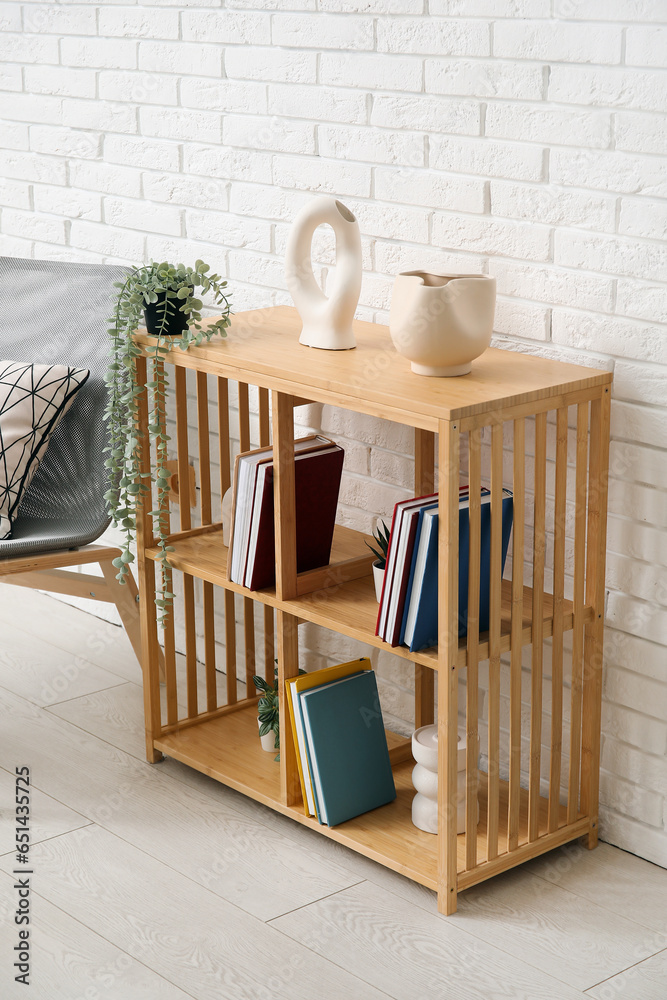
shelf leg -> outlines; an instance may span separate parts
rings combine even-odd
[[[438,910],[447,915],[454,913],[457,907],[457,793],[458,645],[458,502],[460,435],[457,423],[441,421],[439,431],[439,579],[438,598],[439,619],[438,664],[439,672],[438,697]]]
[[[293,397],[282,393],[272,392],[273,418],[274,494],[276,565],[276,593],[280,600],[293,599],[296,595],[297,576],[296,567]],[[301,796],[299,778],[286,698],[285,680],[298,674],[298,618],[278,609],[277,618],[278,685],[279,685],[281,796],[287,806],[298,804]]]
[[[285,612],[278,610],[277,616],[279,707],[280,719],[280,760],[282,801],[288,806],[296,805],[302,799],[293,737],[291,727],[285,684],[285,680],[298,675],[298,618]]]
[[[589,817],[589,832],[583,841],[590,850],[597,846],[599,833],[598,811],[603,644],[604,614],[608,463],[609,448],[610,393],[607,387],[599,400],[592,400],[591,408],[589,475],[588,541],[586,573],[586,603],[593,607],[595,619],[585,628],[584,653],[582,756],[581,769],[581,811]]]
[[[415,427],[415,438],[414,449],[415,453],[414,484],[415,496],[422,496],[434,491],[435,447],[435,433]],[[434,695],[434,671],[423,665],[415,664],[415,728],[433,724],[435,716]]]
[[[161,726],[159,676],[159,659],[160,649],[158,640],[155,599],[155,563],[145,557],[145,550],[153,544],[152,520],[149,512],[152,506],[150,496],[141,500],[137,516],[137,537],[142,661],[144,704],[144,713],[146,728],[146,758],[149,763],[156,763],[162,759],[162,754],[154,748],[154,738],[159,734]],[[146,428],[148,424],[148,406],[146,396],[147,364],[144,356],[136,359],[135,381],[143,391],[139,399],[138,427]],[[142,474],[151,473],[149,438],[145,432],[139,441],[140,453],[140,469]]]

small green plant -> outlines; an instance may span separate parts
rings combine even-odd
[[[262,695],[257,704],[260,724],[259,733],[260,738],[272,731],[275,736],[274,749],[280,751],[279,701],[278,686],[278,671],[276,666],[274,674],[274,684],[272,685],[259,675],[253,675],[253,682],[256,688]],[[299,675],[305,674],[305,670],[299,669]],[[279,751],[274,760],[280,761]]]
[[[390,532],[385,523],[380,520],[373,532],[373,538],[376,544],[374,545],[368,542],[366,544],[376,557],[380,564],[379,569],[385,570],[386,566],[387,553],[390,536]]]
[[[262,695],[258,702],[258,715],[260,723],[259,734],[260,738],[270,732],[274,733],[275,738],[274,749],[279,751],[280,747],[279,712],[279,699],[277,681],[274,687],[262,677],[254,674],[253,679],[256,688]],[[280,761],[279,752],[274,760]]]
[[[137,508],[144,499],[152,495],[151,475],[140,470],[140,449],[139,410],[144,390],[136,381],[136,362],[143,352],[133,337],[137,328],[150,319],[154,340],[143,349],[151,365],[146,385],[149,439],[156,452],[156,470],[157,504],[151,514],[161,562],[161,585],[155,594],[160,626],[164,624],[173,596],[167,585],[169,574],[167,537],[169,533],[168,503],[169,475],[166,465],[169,436],[165,432],[166,386],[163,358],[176,344],[183,351],[219,335],[224,336],[231,321],[229,297],[223,290],[227,284],[219,275],[210,273],[210,266],[198,259],[193,267],[154,262],[132,269],[125,281],[116,283],[118,290],[115,313],[110,320],[111,356],[107,377],[108,401],[106,414],[109,432],[106,463],[112,484],[106,498],[114,525],[120,528],[124,536],[121,555],[114,561],[119,582],[124,583],[134,557],[130,547],[135,536]],[[213,323],[202,326],[203,302],[199,296],[212,292],[214,304],[222,307],[220,317]]]

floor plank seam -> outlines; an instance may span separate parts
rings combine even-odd
[[[53,900],[37,891],[32,892],[33,897],[40,899],[64,914],[88,933],[93,935],[110,945],[118,954],[127,956],[132,962],[138,964],[155,975],[161,980],[177,989],[194,1000],[198,1000],[197,996],[166,977],[159,971],[118,945],[111,939],[86,924],[67,910],[53,901]]]
[[[99,694],[105,691],[112,690],[129,682],[124,679],[119,677],[119,682],[112,684],[87,692],[83,695],[78,695],[58,701],[51,702],[37,706],[47,711],[54,707],[65,704],[84,698]],[[111,671],[106,671],[110,673]]]
[[[664,952],[667,952],[667,949],[661,948],[653,954],[646,956],[642,959],[604,979],[587,988],[583,991],[587,993],[605,983],[609,983],[634,969],[638,969],[645,963],[653,959]]]
[[[354,887],[363,884],[368,879],[360,879],[359,881],[316,898],[309,901],[308,902],[267,919],[265,923],[270,925],[273,921],[294,913],[306,908],[314,904],[333,897]]]
[[[320,960],[332,965],[373,989],[379,994],[386,997],[390,1000],[397,1000],[396,995],[388,993],[376,984],[367,979],[350,972],[342,965],[331,958],[323,956],[309,947],[300,940],[297,942],[305,949]],[[272,928],[279,933],[290,942],[294,943],[295,939],[285,932],[280,928],[276,927]],[[335,893],[330,895],[337,895]]]

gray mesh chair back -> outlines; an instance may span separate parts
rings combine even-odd
[[[104,464],[106,390],[104,380],[109,355],[108,318],[112,315],[115,292],[113,282],[124,279],[128,269],[120,266],[32,260],[0,257],[0,359],[39,363],[56,363],[89,368],[91,376],[75,397],[75,401],[55,431],[42,462],[20,506],[10,540],[0,541],[0,559],[45,551],[76,548],[96,540],[110,523],[103,494],[108,490],[108,476]]]

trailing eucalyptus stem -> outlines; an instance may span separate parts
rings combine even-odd
[[[134,558],[131,545],[135,537],[137,513],[140,504],[152,495],[151,474],[141,472],[141,460],[139,411],[142,395],[146,393],[148,441],[155,446],[156,508],[150,511],[155,536],[160,553],[161,583],[156,594],[159,624],[163,626],[173,598],[170,588],[171,572],[168,562],[169,517],[168,512],[169,473],[166,467],[169,437],[166,432],[166,384],[164,357],[176,344],[183,351],[219,335],[224,336],[231,321],[229,297],[223,290],[228,284],[217,274],[209,274],[210,266],[198,259],[193,267],[152,262],[131,271],[125,281],[116,283],[118,290],[115,314],[110,320],[111,358],[107,374],[108,402],[106,414],[109,436],[106,462],[112,485],[105,496],[114,525],[121,529],[124,537],[121,555],[114,561],[119,582],[124,583]],[[202,326],[203,301],[198,296],[213,292],[213,303],[222,307],[220,317],[213,323]],[[143,322],[145,311],[150,309],[153,340],[142,348],[136,343],[134,333]],[[136,361],[144,353],[149,361],[149,376],[145,388],[136,381]]]

